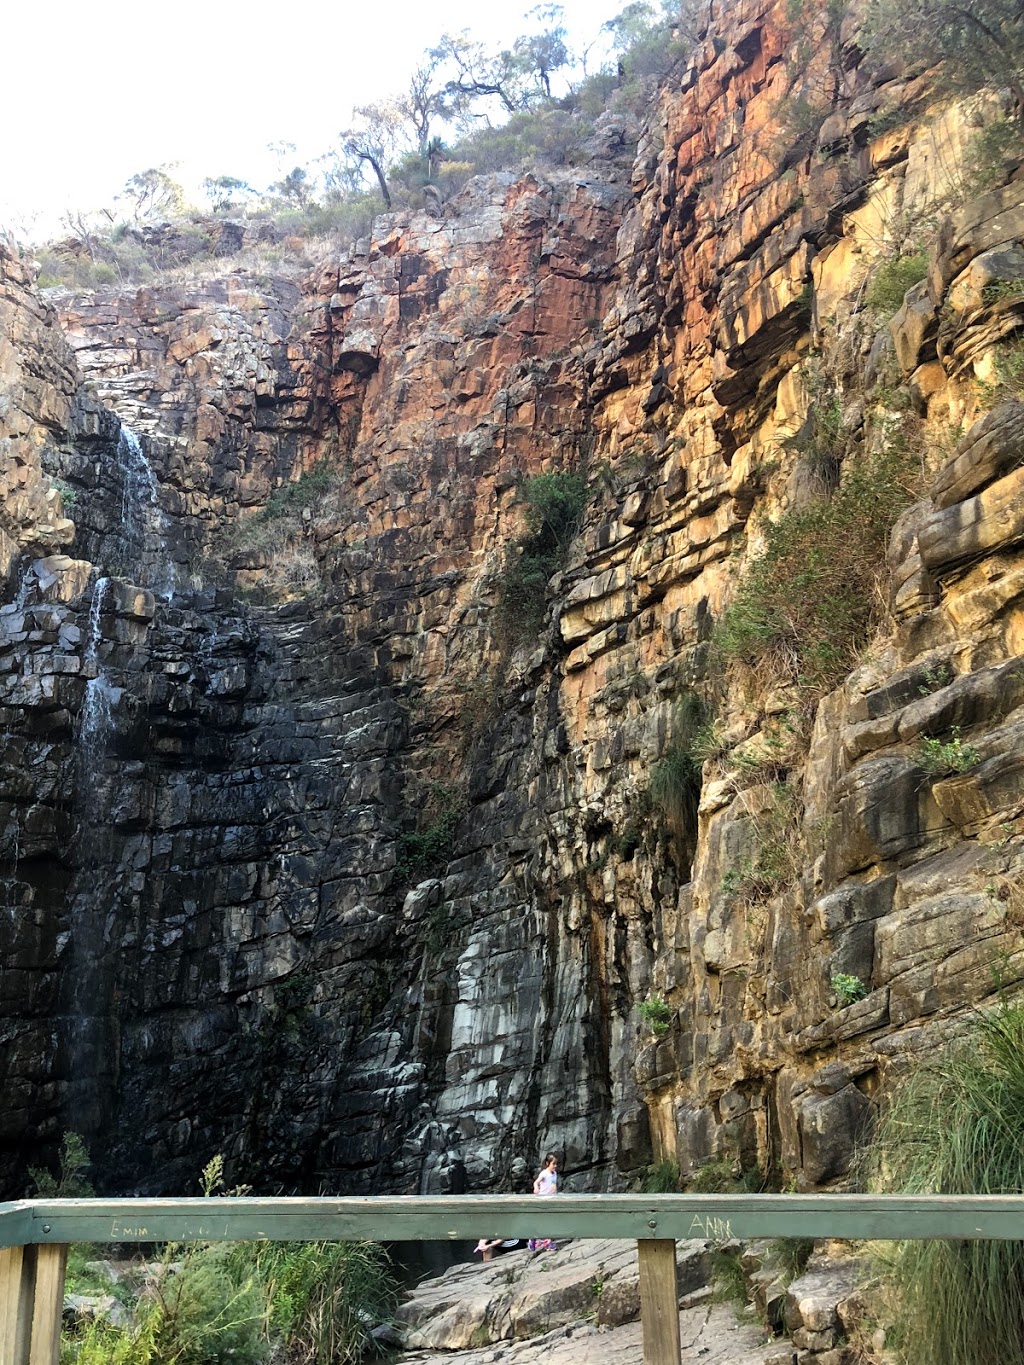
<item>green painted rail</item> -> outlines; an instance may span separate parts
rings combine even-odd
[[[482,1235],[530,1237],[542,1222],[544,1235],[566,1238],[690,1239],[834,1237],[855,1240],[931,1239],[1024,1240],[1024,1196],[771,1195],[562,1195],[539,1207],[535,1197],[510,1196],[318,1198],[242,1198],[30,1200],[0,1205],[0,1246],[78,1242],[134,1242],[246,1240],[465,1240]]]
[[[147,1243],[168,1241],[465,1240],[481,1236],[632,1239],[638,1242],[645,1365],[679,1365],[680,1351],[675,1272],[675,1241],[691,1239],[814,1238],[834,1237],[853,1240],[946,1239],[1024,1240],[1024,1196],[730,1195],[562,1195],[539,1204],[535,1197],[499,1196],[448,1197],[119,1199],[33,1200],[0,1204],[0,1365],[57,1365],[66,1249],[71,1242]]]

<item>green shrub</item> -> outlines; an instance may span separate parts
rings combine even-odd
[[[72,1131],[66,1131],[63,1136],[58,1155],[58,1172],[56,1176],[43,1168],[29,1167],[29,1175],[40,1198],[88,1198],[94,1195],[93,1187],[84,1174],[90,1167],[91,1162],[87,1148],[81,1135]]]
[[[299,478],[283,483],[271,493],[263,510],[258,515],[267,521],[293,514],[311,506],[330,490],[336,481],[335,472],[327,459],[321,459],[309,470],[301,474]]]
[[[733,1163],[728,1160],[719,1158],[707,1161],[700,1165],[687,1180],[687,1192],[702,1194],[733,1193],[737,1191],[739,1184],[734,1173]]]
[[[831,494],[837,486],[842,459],[848,443],[841,398],[834,385],[822,371],[820,364],[809,363],[805,366],[803,375],[810,399],[808,415],[802,429],[787,443],[802,456],[808,473],[818,481],[822,492]]]
[[[64,480],[56,477],[51,477],[51,485],[61,496],[62,505],[65,515],[69,514],[77,503],[79,495],[79,490],[75,488]]]
[[[997,118],[972,138],[964,156],[965,171],[959,195],[964,202],[969,202],[1004,184],[1012,167],[1024,151],[1024,134],[1017,119]]]
[[[888,317],[892,317],[899,311],[908,290],[926,278],[928,271],[928,255],[922,251],[908,256],[900,256],[884,261],[877,267],[865,297],[865,305]]]
[[[258,601],[298,595],[309,597],[321,587],[320,569],[311,541],[304,535],[307,513],[315,516],[327,506],[327,498],[338,486],[338,473],[327,460],[320,460],[308,471],[273,490],[264,506],[257,512],[236,520],[222,535],[215,554],[216,561],[231,569],[260,567],[265,569],[262,579],[250,589]]]
[[[366,1356],[373,1324],[388,1316],[397,1298],[386,1252],[375,1243],[296,1243],[256,1242],[167,1244],[157,1273],[130,1308],[132,1325],[118,1328],[102,1321],[79,1322],[62,1335],[61,1365],[260,1365],[269,1359],[315,1365],[348,1365]],[[204,1169],[200,1183],[206,1196],[213,1196],[223,1185],[223,1158],[215,1157]]]
[[[656,1194],[678,1193],[681,1187],[680,1182],[680,1172],[678,1164],[675,1160],[666,1158],[652,1164],[648,1169],[643,1181],[643,1193]]]
[[[499,598],[496,615],[498,633],[504,645],[512,647],[536,637],[545,618],[547,585],[551,577],[563,564],[571,543],[578,530],[590,493],[583,475],[570,473],[546,473],[524,481],[519,494],[525,506],[526,533],[517,540],[507,555],[499,583]]]
[[[945,775],[962,773],[977,765],[980,757],[978,750],[962,741],[959,727],[952,727],[949,739],[927,738],[923,739],[917,753],[918,763],[929,773],[935,775]]]
[[[673,1017],[673,1009],[659,996],[653,995],[638,1003],[637,1012],[655,1037],[661,1037],[668,1031]]]
[[[982,399],[989,406],[998,401],[1008,398],[1019,398],[1024,396],[1024,342],[1018,341],[997,346],[993,352],[994,382],[980,386]]]
[[[581,474],[549,472],[536,476],[526,481],[522,487],[521,495],[526,507],[525,519],[529,536],[538,543],[538,549],[564,552],[576,534],[590,495],[586,481]]]
[[[431,789],[427,809],[432,812],[423,830],[404,833],[399,838],[395,874],[396,881],[400,884],[414,883],[442,870],[453,855],[458,827],[465,813],[465,803],[455,789],[438,783]]]
[[[715,644],[726,660],[737,660],[764,672],[766,682],[793,681],[815,696],[831,689],[852,668],[876,621],[879,576],[891,527],[912,496],[914,469],[903,450],[893,450],[846,467],[839,488],[830,496],[786,512],[775,522],[765,524],[765,551],[745,568],[734,602],[723,615],[714,634]]]
[[[619,835],[614,838],[611,845],[612,851],[616,856],[624,861],[630,861],[642,844],[643,834],[643,826],[638,818],[634,817],[629,819]]]
[[[869,991],[863,980],[855,975],[844,973],[833,973],[830,980],[831,990],[836,999],[837,1008],[844,1008],[864,998]]]
[[[1024,1188],[1024,1010],[1019,1002],[976,1017],[967,1035],[945,1052],[924,1059],[910,1076],[895,1086],[869,1153],[868,1172],[872,1189],[903,1194],[1019,1194]],[[897,1308],[900,1359],[914,1365],[1024,1365],[1024,1241],[916,1240],[897,1244],[887,1265]]]

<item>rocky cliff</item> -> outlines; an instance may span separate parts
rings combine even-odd
[[[629,166],[612,118],[583,169],[476,180],[439,216],[385,216],[364,248],[309,275],[230,270],[136,291],[36,297],[25,264],[4,255],[0,321],[3,631],[1,1144],[10,1181],[67,1127],[84,1132],[107,1188],[182,1189],[214,1150],[259,1186],[366,1190],[514,1187],[539,1148],[558,1148],[575,1188],[624,1188],[657,1158],[807,1189],[843,1180],[884,1086],[1024,966],[1021,938],[1021,449],[1024,409],[1014,388],[1013,338],[1024,322],[1024,186],[1008,162],[966,197],[972,148],[998,101],[945,111],[928,103],[928,84],[865,63],[854,20],[797,34],[786,3],[743,0],[717,12],[698,50],[669,83]],[[729,604],[743,601],[772,531],[829,494],[855,518],[813,551],[812,568],[862,535],[872,564],[855,624],[832,621],[812,658],[797,634],[769,653],[723,647]],[[550,472],[581,474],[591,497],[568,555],[547,583],[540,629],[510,629],[504,585],[523,533],[523,481]],[[913,257],[922,279],[887,309],[875,284]],[[658,781],[688,757],[681,799],[658,801]],[[795,586],[797,604],[820,594],[813,574]]]

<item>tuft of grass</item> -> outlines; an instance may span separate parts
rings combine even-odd
[[[674,1160],[666,1158],[652,1164],[648,1169],[643,1181],[643,1193],[655,1194],[678,1193],[681,1187],[680,1182],[680,1172],[678,1163]]]
[[[271,1340],[287,1344],[287,1358],[315,1365],[345,1365],[363,1358],[372,1344],[370,1330],[375,1323],[388,1316],[396,1301],[387,1253],[376,1243],[317,1242],[300,1244],[265,1242],[237,1244],[232,1249],[235,1279],[249,1277],[262,1288],[267,1300],[267,1333]]]
[[[647,805],[659,815],[667,827],[679,840],[683,850],[683,860],[689,865],[695,852],[702,763],[713,750],[716,740],[705,702],[695,691],[687,690],[676,706],[672,718],[672,740],[652,770],[647,793]]]
[[[700,767],[690,747],[675,742],[665,753],[652,770],[649,787],[650,800],[670,825],[684,827],[693,822],[700,790]]]
[[[733,1193],[739,1189],[739,1184],[734,1174],[732,1161],[724,1159],[714,1159],[701,1164],[687,1180],[687,1192],[702,1194]]]
[[[714,1288],[713,1297],[716,1302],[728,1302],[742,1308],[749,1302],[749,1285],[738,1255],[721,1249],[717,1249],[711,1252],[711,1275]]]
[[[765,524],[765,551],[745,568],[734,602],[724,613],[715,632],[715,643],[726,660],[744,663],[772,683],[795,682],[815,698],[832,689],[854,664],[882,611],[881,574],[889,532],[914,492],[914,466],[903,449],[895,448],[846,468],[842,482],[832,495],[786,512],[777,521]]]
[[[1015,1002],[978,1016],[968,1034],[944,1053],[921,1064],[893,1093],[869,1154],[870,1183],[873,1189],[910,1194],[1018,1194],[1024,1189],[1024,1005]],[[900,1358],[909,1365],[1024,1365],[1024,1241],[914,1241],[894,1245],[887,1272],[895,1295]]]
[[[772,1240],[769,1244],[769,1254],[773,1263],[777,1265],[788,1284],[802,1275],[814,1250],[815,1240],[808,1238],[781,1238]]]

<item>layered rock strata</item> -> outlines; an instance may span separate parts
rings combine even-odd
[[[965,1010],[1020,977],[1021,717],[1020,406],[999,378],[998,355],[1023,325],[1024,202],[1008,171],[986,195],[956,207],[965,146],[993,109],[929,110],[926,84],[868,70],[852,23],[808,36],[818,56],[796,72],[786,58],[799,45],[786,4],[747,0],[714,13],[705,41],[664,92],[626,187],[617,165],[476,182],[443,215],[381,218],[366,251],[297,281],[228,273],[200,284],[56,299],[63,328],[6,257],[0,373],[6,389],[4,678],[5,1082],[14,1100],[0,1121],[13,1178],[26,1142],[78,1127],[106,1154],[103,1181],[172,1189],[219,1149],[242,1177],[307,1189],[518,1187],[536,1150],[555,1146],[577,1188],[624,1188],[656,1157],[814,1188],[843,1181],[884,1086],[954,1029]],[[913,429],[925,455],[890,542],[890,609],[858,667],[826,695],[716,665],[710,640],[772,518],[821,492],[805,436],[825,403],[839,416],[834,479]],[[521,481],[542,471],[583,471],[593,495],[567,563],[548,585],[544,631],[515,647],[498,623],[503,572],[522,526]],[[287,480],[327,469],[332,487],[295,532],[321,595],[253,609],[233,593],[260,581],[269,558],[230,529],[266,512]],[[657,819],[644,795],[692,693],[717,702],[714,754],[704,764],[698,821],[685,835]],[[791,793],[793,868],[754,895],[739,893],[781,784]],[[892,320],[865,305],[872,278],[911,241],[929,254],[927,274]],[[119,420],[137,434],[157,491],[138,532],[124,533],[125,448]],[[458,812],[431,865],[411,854],[445,810]],[[656,997],[668,1006],[668,1029],[654,1037],[636,1007]],[[928,766],[928,740],[960,756],[945,772]]]

